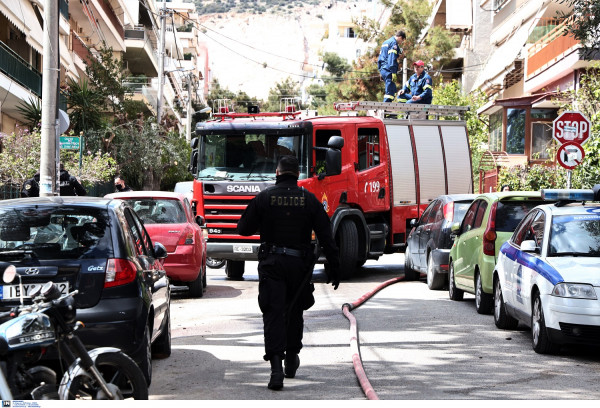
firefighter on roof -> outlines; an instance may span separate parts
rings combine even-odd
[[[433,95],[432,78],[426,73],[423,61],[417,60],[413,65],[415,72],[405,84],[403,88],[398,93],[397,102],[415,103],[422,104],[431,104]]]
[[[400,30],[383,43],[378,60],[378,68],[382,79],[385,83],[385,93],[383,102],[393,102],[397,89],[396,82],[399,65],[398,63],[399,57],[403,55],[403,50],[401,46],[406,38],[404,31]]]

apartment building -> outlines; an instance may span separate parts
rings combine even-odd
[[[187,76],[183,72],[192,72],[197,81],[202,78],[202,68],[194,65],[195,61],[185,64],[187,56],[197,57],[201,51],[197,42],[197,32],[187,32],[181,28],[197,17],[194,13],[195,7],[192,2],[158,3],[153,0],[59,0],[60,14],[59,30],[60,40],[60,82],[64,85],[68,77],[75,80],[85,77],[86,62],[97,55],[98,50],[104,43],[112,49],[116,57],[122,57],[127,74],[126,83],[131,91],[130,97],[143,101],[147,107],[146,114],[156,114],[159,64],[158,53],[160,36],[159,11],[163,7],[172,11],[166,16],[165,57],[165,76],[163,98],[164,112],[176,117],[182,130],[185,121],[182,115],[181,101],[187,100]],[[42,50],[44,0],[0,0],[0,132],[12,132],[24,119],[17,108],[21,102],[41,101],[43,48]],[[67,110],[65,98],[61,98],[60,109]]]

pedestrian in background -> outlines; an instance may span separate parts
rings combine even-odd
[[[59,183],[60,191],[59,196],[86,196],[87,194],[86,190],[74,176],[70,175],[61,162],[60,167],[60,174]]]
[[[398,93],[398,102],[426,104],[431,104],[433,95],[432,79],[425,70],[424,62],[421,59],[412,64],[415,72],[404,85],[402,89]]]
[[[133,191],[125,182],[125,180],[121,177],[119,176],[115,178],[114,183],[115,188],[116,192],[126,192]]]
[[[401,47],[406,38],[406,34],[402,30],[398,30],[395,34],[383,43],[380,52],[378,60],[378,68],[382,79],[385,83],[385,92],[383,102],[393,102],[397,91],[396,81],[399,68],[399,61],[400,57],[403,57],[403,50]]]
[[[504,192],[509,191],[511,191],[511,189],[509,185],[503,185],[500,191]]]
[[[37,171],[34,176],[26,180],[23,185],[21,192],[21,197],[39,197],[39,189],[40,173],[41,172]]]
[[[276,171],[276,184],[264,190],[251,200],[238,223],[238,231],[240,235],[249,236],[260,230],[261,243],[258,255],[259,290],[258,303],[263,316],[265,348],[264,361],[270,361],[271,373],[268,389],[277,390],[282,389],[284,377],[294,378],[300,363],[298,355],[302,348],[303,328],[303,311],[314,305],[314,287],[310,281],[315,261],[314,252],[311,246],[311,235],[314,230],[328,262],[328,283],[332,282],[335,290],[339,285],[339,252],[334,239],[329,218],[322,205],[312,193],[297,185],[299,174],[299,165],[297,157],[286,155],[280,158]],[[281,361],[285,359],[285,373]]]

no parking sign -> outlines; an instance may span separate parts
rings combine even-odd
[[[568,170],[571,170],[580,164],[585,156],[585,153],[582,146],[578,143],[574,142],[566,142],[559,147],[557,154],[557,160],[561,166]]]

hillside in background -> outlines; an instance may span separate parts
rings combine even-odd
[[[297,11],[305,6],[316,6],[324,1],[318,0],[230,0],[194,0],[199,14],[226,13],[230,12],[241,13],[270,13],[289,14]],[[331,4],[333,1],[327,1],[323,3]]]
[[[337,6],[331,6],[336,2],[326,1],[275,1],[200,1],[199,10],[207,10],[212,7],[223,7],[235,10],[222,13],[200,14],[201,30],[200,40],[205,42],[209,53],[209,62],[212,78],[218,80],[222,86],[234,92],[242,90],[250,96],[266,100],[269,90],[277,83],[289,77],[300,85],[308,85],[312,80],[313,73],[321,67],[318,56],[323,52],[324,41],[328,34],[328,21],[341,9],[347,9],[353,2],[337,2]],[[240,8],[252,8],[253,12],[237,12]],[[257,7],[265,7],[266,11],[256,12]]]

